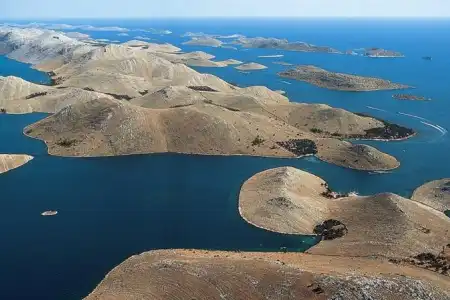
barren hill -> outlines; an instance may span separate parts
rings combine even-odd
[[[429,271],[363,258],[328,257],[295,253],[244,253],[191,250],[164,250],[162,251],[153,251],[133,256],[112,270],[90,295],[84,299],[89,300],[111,299],[118,300],[138,300],[197,299],[220,300],[224,299],[245,300],[265,300],[274,299],[295,300],[299,299],[310,300],[342,299],[349,300],[361,300],[370,299],[385,300],[408,299],[439,300],[449,299],[450,286],[448,278]]]
[[[444,245],[450,244],[450,219],[442,213],[417,202],[392,194],[382,194],[365,197],[333,194],[326,183],[321,179],[313,175],[294,168],[284,167],[261,172],[255,175],[243,184],[239,199],[239,209],[243,218],[254,225],[274,231],[295,234],[316,234],[323,235],[324,240],[311,248],[308,253],[323,255],[352,256],[366,257],[371,256],[401,258],[416,256],[422,253],[439,253]]]

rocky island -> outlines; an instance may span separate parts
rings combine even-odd
[[[379,48],[368,48],[367,50],[366,48],[364,55],[368,57],[377,58],[393,58],[404,57],[404,55],[402,53],[390,50],[387,50]]]
[[[280,77],[293,79],[307,82],[316,86],[333,90],[348,91],[369,91],[386,90],[407,89],[412,87],[402,84],[393,83],[390,81],[378,78],[353,75],[328,71],[315,66],[308,65],[306,66],[298,66],[293,69],[278,73]]]
[[[261,64],[255,63],[251,62],[253,63],[249,63],[243,64],[239,66],[235,67],[237,69],[243,71],[247,71],[260,70],[267,69],[267,67]]]
[[[189,41],[182,43],[185,45],[205,46],[214,47],[218,47],[222,46],[223,42],[219,40],[212,37],[204,36],[202,37],[194,37]]]
[[[437,210],[444,212],[450,209],[450,177],[445,179],[437,180],[429,182],[416,189],[411,198],[415,201],[420,202]]]
[[[257,48],[272,49],[293,51],[306,52],[332,53],[342,53],[337,50],[330,47],[322,46],[318,46],[302,42],[290,42],[286,39],[266,38],[261,37],[253,38],[241,37],[233,43],[238,44],[245,48]]]
[[[404,100],[421,101],[427,101],[431,100],[430,98],[426,98],[422,96],[418,96],[410,94],[394,94],[392,97],[397,100]]]
[[[4,173],[19,167],[27,163],[33,159],[33,157],[28,155],[23,155],[15,154],[17,155],[11,154],[0,154],[0,174]]]
[[[71,39],[53,31],[20,29],[9,29],[1,43],[11,57],[34,64],[36,68],[50,71],[55,82],[54,86],[41,86],[12,77],[0,80],[3,97],[1,103],[8,113],[49,112],[54,114],[24,129],[26,135],[46,141],[50,154],[65,156],[106,156],[169,152],[220,155],[246,155],[288,157],[315,155],[325,161],[356,169],[369,170],[384,170],[397,167],[399,162],[373,148],[353,147],[351,143],[340,141],[342,137],[357,135],[372,138],[368,133],[374,131],[385,134],[387,140],[396,138],[397,131],[387,124],[368,116],[361,116],[324,105],[293,103],[283,95],[264,87],[253,87],[241,88],[230,84],[213,75],[199,73],[187,66],[193,61],[211,61],[212,56],[203,52],[182,53],[179,48],[166,44],[155,44],[138,41],[130,41],[123,44],[98,46]],[[237,63],[235,60],[214,63]],[[337,160],[338,155],[347,158]]]

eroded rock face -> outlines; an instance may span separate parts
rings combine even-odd
[[[25,164],[33,159],[33,157],[28,155],[22,155],[4,154],[0,154],[0,174],[4,173],[19,167]]]

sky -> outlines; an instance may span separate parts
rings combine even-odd
[[[450,17],[450,0],[156,0],[124,0],[120,1],[114,0],[0,0],[0,19],[23,19],[90,18],[120,18],[183,17],[210,17],[214,16],[229,17],[240,17],[244,16],[255,17],[269,16],[274,17]]]

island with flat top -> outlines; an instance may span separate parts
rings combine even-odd
[[[406,89],[411,88],[410,86],[391,82],[391,81],[373,77],[369,77],[333,72],[311,65],[302,65],[292,69],[278,73],[280,77],[298,80],[307,82],[316,86],[333,90],[348,91],[370,91],[387,90]]]

